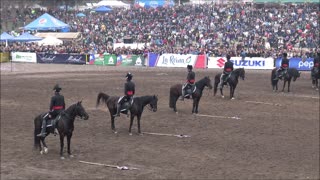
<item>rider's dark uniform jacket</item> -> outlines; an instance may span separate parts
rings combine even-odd
[[[231,61],[227,61],[224,66],[224,72],[229,72],[233,71],[234,67],[233,69],[233,63]]]
[[[125,84],[124,93],[127,97],[130,97],[134,95],[135,93],[135,84],[133,82],[129,81],[128,80]]]
[[[187,83],[192,84],[196,83],[195,82],[195,73],[192,71],[190,71],[187,76]]]
[[[50,114],[51,114],[53,118],[57,116],[61,111],[65,109],[65,105],[64,96],[59,93],[60,92],[55,92],[55,94],[56,95],[52,96],[50,106]]]
[[[289,59],[285,58],[283,58],[281,64],[281,68],[289,68]]]

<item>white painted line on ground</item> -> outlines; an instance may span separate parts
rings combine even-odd
[[[208,115],[200,114],[196,114],[196,116],[202,116],[207,117],[218,118],[233,119],[238,119],[236,120],[242,119],[236,116],[232,117],[220,116]]]
[[[137,170],[138,168],[123,166],[119,166],[106,164],[98,163],[83,161],[78,161],[81,163],[93,165],[102,166],[107,167],[116,168],[120,170]]]
[[[246,103],[250,103],[261,104],[270,105],[279,106],[283,106],[281,104],[275,103],[259,102],[260,101],[245,101]]]
[[[182,138],[191,137],[190,135],[186,135],[180,134],[178,135],[174,134],[170,134],[156,133],[147,132],[143,132],[143,134],[155,135],[164,136],[170,136]]]

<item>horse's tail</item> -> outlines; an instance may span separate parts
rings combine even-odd
[[[274,86],[275,86],[278,80],[274,80],[276,77],[275,78],[276,74],[276,70],[278,69],[274,68],[271,73],[271,85]]]
[[[40,137],[37,137],[37,134],[39,134],[41,130],[41,127],[39,130],[39,123],[42,123],[41,118],[40,120],[41,115],[37,116],[34,120],[34,149],[38,148],[40,145]]]
[[[104,93],[100,92],[97,97],[96,106],[97,108],[100,103],[101,99],[106,103],[110,96]]]
[[[221,74],[220,77],[218,73],[215,77],[214,86],[214,97],[216,95],[218,87],[218,85],[220,82],[220,78]]]
[[[174,89],[170,88],[170,93],[169,102],[169,106],[170,108],[174,108],[174,104],[175,102],[173,90]]]

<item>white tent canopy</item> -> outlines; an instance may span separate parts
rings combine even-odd
[[[123,1],[111,0],[104,0],[100,1],[98,4],[97,2],[97,6],[106,6],[115,7],[119,7],[130,8],[130,5],[122,2]]]
[[[63,41],[54,37],[50,36],[48,36],[42,40],[37,43],[40,45],[50,45],[55,46],[63,44]]]

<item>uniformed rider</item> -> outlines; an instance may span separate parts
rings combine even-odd
[[[223,72],[220,77],[220,80],[218,88],[222,89],[222,86],[225,80],[225,76],[229,76],[232,72],[234,69],[233,64],[234,63],[230,61],[231,57],[232,56],[228,55],[226,56],[227,60],[226,63],[225,61]]]
[[[285,72],[286,74],[287,69],[288,71],[289,65],[289,59],[287,57],[287,53],[283,53],[283,57],[282,59],[280,68],[277,70],[276,77],[274,80],[278,80],[280,77],[280,80]]]
[[[59,113],[64,110],[65,110],[65,103],[64,96],[60,94],[60,91],[63,89],[57,84],[56,84],[53,89],[54,90],[54,94],[51,98],[50,107],[49,113],[48,113],[43,117],[42,124],[42,128],[41,133],[36,136],[41,137],[45,137],[46,135],[46,130],[47,120],[56,118]]]
[[[313,69],[312,72],[314,76],[317,72],[318,73],[320,74],[319,67],[320,69],[320,52],[318,52],[316,57],[314,57],[313,64]]]
[[[131,81],[133,77],[133,76],[129,71],[126,76],[124,77],[126,77],[126,81],[127,81],[124,85],[124,96],[120,97],[118,101],[117,108],[117,113],[113,116],[115,117],[120,116],[121,106],[124,101],[126,101],[131,102],[133,97],[135,93],[135,84]]]
[[[184,99],[184,98],[186,91],[187,90],[193,87],[195,82],[195,72],[192,71],[193,67],[192,65],[187,65],[187,67],[188,73],[186,82],[182,87],[182,92],[181,99],[179,99],[183,101]],[[192,92],[188,95],[190,95],[191,98]]]

